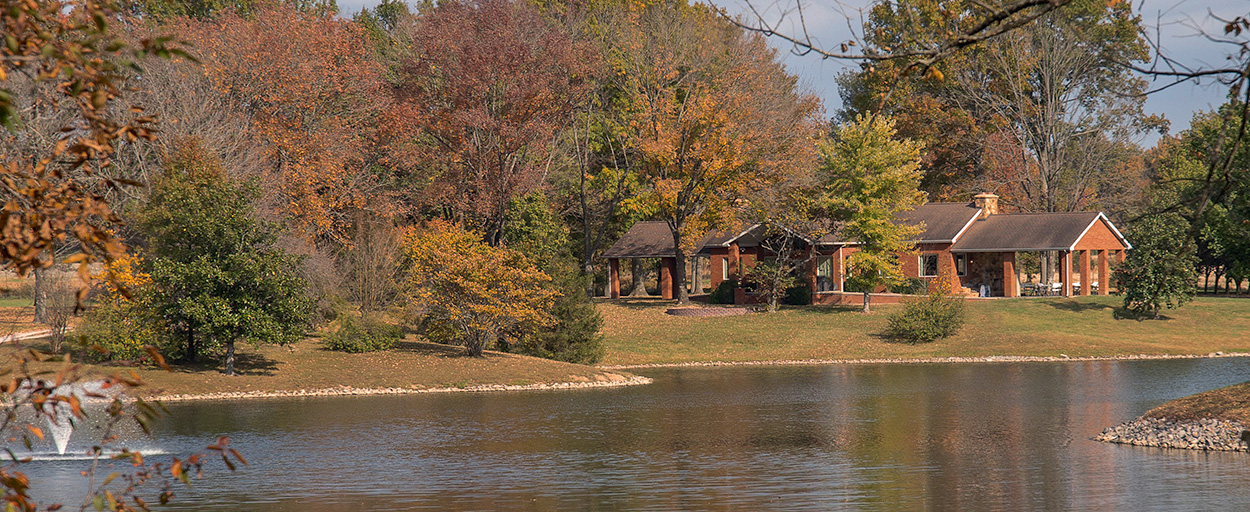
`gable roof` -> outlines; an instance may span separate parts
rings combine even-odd
[[[666,222],[660,221],[641,221],[635,223],[625,234],[604,253],[605,258],[671,257],[674,253],[674,247],[672,235]]]
[[[1096,222],[1104,221],[1125,247],[1131,247],[1104,215],[1098,212],[1083,212],[1061,213],[1048,212],[1044,213],[998,214],[974,222],[951,248],[951,252],[989,252],[1071,250],[1075,245]]]
[[[916,243],[952,243],[951,252],[1019,252],[1053,250],[1073,250],[1075,246],[1096,223],[1103,222],[1126,249],[1132,247],[1104,214],[1097,212],[995,214],[979,220],[981,210],[967,203],[928,203],[899,216],[906,223],[924,223],[925,228]],[[672,234],[664,221],[642,221],[636,223],[604,253],[604,258],[651,258],[672,257],[674,253]],[[706,254],[711,247],[727,247],[736,240],[743,248],[759,244],[758,223],[739,228],[709,233],[695,245],[695,254]],[[836,232],[822,237],[816,241],[817,245],[854,245],[845,241]]]
[[[953,243],[975,221],[982,211],[966,202],[952,203],[945,203],[935,202],[922,205],[912,210],[898,215],[901,221],[912,225],[924,224],[924,229],[915,242],[919,243]]]
[[[605,251],[603,258],[665,258],[674,256],[674,247],[672,235],[667,223],[663,221],[639,221],[634,224],[620,239]],[[732,236],[716,233],[708,233],[694,247],[700,248],[707,244],[709,240],[719,236]]]

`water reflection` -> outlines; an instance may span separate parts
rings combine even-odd
[[[190,451],[219,434],[230,434],[254,465],[235,475],[214,471],[189,491],[180,492],[177,508],[188,510],[699,510],[960,509],[964,510],[1245,508],[1250,502],[1250,478],[1244,470],[1247,455],[1172,451],[1107,445],[1087,440],[1106,426],[1130,418],[1167,399],[1249,379],[1250,370],[1242,359],[941,365],[937,364],[647,370],[656,381],[652,386],[604,390],[385,397],[356,397],[171,405],[172,416],[159,426],[154,444],[171,451]],[[63,480],[80,469],[57,463],[33,468],[36,477]]]

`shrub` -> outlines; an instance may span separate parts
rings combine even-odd
[[[92,361],[125,360],[132,361],[146,358],[145,346],[151,345],[158,348],[168,358],[172,349],[178,348],[166,333],[165,325],[152,304],[152,283],[149,275],[141,270],[144,261],[140,256],[128,255],[116,259],[108,264],[102,273],[95,276],[102,284],[97,290],[97,303],[85,313],[82,324],[77,328],[77,336],[88,348],[81,356]]]
[[[924,296],[904,299],[902,310],[889,316],[886,335],[893,339],[909,343],[926,343],[953,335],[961,328],[965,320],[965,307],[963,299],[950,296],[939,290]]]
[[[125,300],[107,300],[99,303],[87,312],[77,334],[91,349],[84,352],[83,357],[92,361],[123,360],[137,360],[146,357],[144,347],[148,345],[159,347],[166,342],[163,335],[164,329],[160,318],[144,305]]]
[[[325,344],[326,349],[352,353],[360,353],[392,349],[403,336],[403,331],[401,327],[386,323],[372,316],[360,318],[350,315],[341,315],[339,327],[327,337]]]
[[[919,278],[907,278],[898,283],[889,286],[887,290],[891,293],[917,295],[921,295],[926,293],[928,289],[928,284],[926,280]]]
[[[737,278],[731,278],[723,281],[709,294],[709,302],[713,304],[734,304],[734,291],[738,286]]]
[[[515,346],[516,352],[537,357],[582,364],[594,364],[601,360],[606,350],[600,330],[603,321],[594,304],[585,293],[585,281],[578,273],[571,261],[566,265],[551,269],[558,288],[561,293],[553,305],[551,311],[554,321],[549,327],[525,334]]]
[[[786,290],[785,303],[791,305],[807,305],[811,304],[811,291],[807,282],[801,282]]]

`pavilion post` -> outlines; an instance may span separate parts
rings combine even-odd
[[[672,276],[675,265],[675,258],[670,257],[666,258],[662,258],[662,262],[660,276],[661,299],[670,300],[675,297],[673,280]]]
[[[1080,292],[1080,296],[1089,296],[1092,287],[1091,270],[1091,250],[1082,250],[1080,258],[1080,269],[1082,282]]]
[[[619,265],[619,259],[615,258],[609,258],[609,297],[612,299],[620,299]]]
[[[1111,278],[1109,268],[1110,250],[1099,251],[1099,295],[1109,295],[1111,282]]]
[[[1004,297],[1019,297],[1019,281],[1015,267],[1016,254],[1012,252],[1010,253],[1005,253],[1003,259],[1003,285]]]
[[[1071,279],[1071,252],[1063,249],[1060,253],[1060,277],[1062,285],[1061,291],[1061,295],[1065,297],[1070,297],[1072,294]]]

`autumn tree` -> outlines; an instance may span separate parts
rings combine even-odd
[[[763,259],[744,277],[767,302],[769,312],[775,312],[781,299],[791,296],[791,288],[812,291],[809,283],[800,281],[798,276],[804,275],[815,257],[814,246],[817,240],[835,232],[835,222],[824,214],[817,199],[822,194],[816,172],[793,173],[775,186],[753,192],[747,199],[749,206],[747,218],[759,226],[759,247],[771,255]]]
[[[587,76],[595,57],[586,44],[574,42],[566,31],[543,18],[529,3],[505,0],[445,1],[412,26],[413,57],[401,68],[390,140],[392,149],[407,162],[416,162],[432,180],[426,192],[425,204],[442,208],[444,214],[481,232],[491,246],[501,245],[509,200],[541,187],[549,156],[549,146],[556,131],[567,125],[575,107],[583,102],[589,89]]]
[[[11,4],[0,15],[0,26],[5,26],[5,43],[0,50],[0,122],[10,134],[41,134],[40,126],[28,131],[22,111],[53,113],[53,122],[62,123],[54,140],[27,146],[4,144],[0,169],[4,206],[0,221],[0,263],[20,274],[54,263],[46,254],[56,245],[72,241],[81,252],[72,258],[85,278],[91,261],[112,259],[125,249],[109,228],[119,222],[101,191],[128,183],[104,178],[93,187],[85,181],[95,169],[106,167],[120,143],[154,139],[154,119],[135,106],[125,112],[117,112],[125,70],[134,62],[149,56],[186,55],[166,38],[146,38],[130,45],[109,28],[119,9],[111,2],[44,1]]]
[[[0,183],[4,204],[0,219],[0,264],[21,274],[54,264],[47,252],[67,242],[77,245],[81,255],[66,259],[79,264],[79,274],[86,279],[92,261],[112,261],[126,250],[111,229],[120,221],[99,190],[127,183],[103,178],[93,188],[89,182],[91,171],[108,166],[118,145],[154,138],[153,121],[137,105],[119,114],[123,75],[130,64],[149,55],[168,56],[182,52],[166,38],[151,38],[128,44],[113,30],[120,7],[111,1],[49,1],[7,2],[0,15],[5,42],[0,48],[0,123],[10,134],[24,131],[23,104],[13,80],[28,79],[53,86],[52,103],[63,105],[71,114],[54,144],[31,153],[5,146],[0,154]],[[13,340],[2,351],[4,371],[12,381],[3,391],[0,432],[29,446],[35,437],[43,437],[37,422],[44,420],[60,424],[85,418],[80,398],[71,389],[88,378],[82,368],[66,359],[52,375],[42,370],[35,373],[30,365],[49,357]],[[145,462],[138,453],[121,449],[118,461],[129,468],[112,477],[89,480],[86,503],[106,504],[116,510],[132,510],[130,502],[145,507],[138,493],[143,482],[169,487],[171,480],[202,469],[202,455],[169,461],[177,470],[169,472],[163,462]],[[14,457],[0,468],[1,499],[10,510],[34,511],[42,508],[29,494],[38,484],[18,469],[27,460]],[[156,411],[141,399],[124,402],[118,398],[101,418],[107,433],[124,420],[133,420],[146,429]],[[136,378],[113,374],[113,390],[124,390],[143,384]],[[118,448],[114,437],[99,440],[97,453]],[[215,448],[226,459],[224,436]],[[163,366],[163,360],[153,351],[153,360]],[[79,307],[86,287],[76,295]],[[164,492],[160,499],[166,501],[173,494]],[[86,470],[83,476],[94,476],[94,470]],[[59,503],[45,507],[58,510]]]
[[[412,304],[430,316],[451,323],[470,356],[481,356],[484,349],[495,345],[507,337],[516,338],[551,324],[552,318],[549,311],[559,294],[547,285],[551,280],[518,251],[485,244],[481,233],[463,229],[459,225],[437,220],[407,236],[404,245],[409,264],[408,294]]]
[[[892,121],[887,118],[861,115],[856,121],[841,126],[828,138],[819,143],[821,163],[819,177],[822,182],[819,203],[826,217],[841,222],[840,234],[845,240],[855,243],[858,250],[848,258],[847,264],[851,282],[863,292],[863,313],[870,312],[870,294],[879,288],[900,282],[904,276],[898,254],[914,251],[914,242],[924,227],[897,222],[899,214],[913,209],[926,201],[926,194],[918,190],[921,177],[919,163],[922,146],[918,142],[894,139],[896,132]]]
[[[306,284],[295,272],[300,262],[275,246],[277,227],[256,219],[254,210],[258,192],[253,184],[230,181],[216,159],[191,140],[167,160],[167,173],[155,182],[148,204],[138,222],[147,239],[153,295],[152,302],[164,320],[166,331],[183,335],[186,342],[180,351],[184,358],[193,363],[202,352],[225,349],[225,374],[234,375],[236,342],[287,344],[303,337],[311,306],[305,295]]]
[[[611,62],[618,89],[626,94],[619,104],[628,114],[630,148],[636,152],[637,170],[649,189],[645,198],[653,205],[657,217],[667,222],[675,245],[675,277],[679,302],[688,302],[686,259],[699,237],[713,227],[728,226],[739,213],[735,202],[752,190],[772,186],[788,174],[805,167],[810,150],[809,134],[817,107],[815,99],[799,92],[795,78],[787,74],[760,37],[744,32],[703,7],[656,5],[632,10],[611,35],[611,51],[619,56]]]
[[[300,235],[320,243],[341,244],[348,240],[353,211],[366,210],[394,216],[403,207],[385,186],[391,176],[380,168],[382,154],[374,149],[379,117],[388,101],[382,81],[382,70],[361,27],[330,12],[303,9],[285,2],[265,6],[246,17],[228,11],[206,21],[174,20],[169,24],[194,43],[205,74],[218,92],[232,99],[232,106],[247,114],[256,134],[269,149],[273,171],[262,179],[268,204]]]
[[[1132,172],[1136,148],[1131,137],[1160,125],[1160,119],[1142,114],[1144,82],[1123,65],[1146,58],[1146,43],[1129,3],[1076,0],[1041,16],[1025,26],[949,55],[926,75],[906,72],[909,59],[865,65],[861,72],[841,78],[850,116],[864,112],[883,112],[899,118],[900,134],[926,142],[926,189],[941,196],[994,189],[1008,208],[1023,211],[1066,211],[1112,204],[1137,191],[1123,188],[1124,172]],[[971,4],[957,0],[937,0],[873,6],[865,30],[867,44],[903,52],[919,49],[979,16]]]

